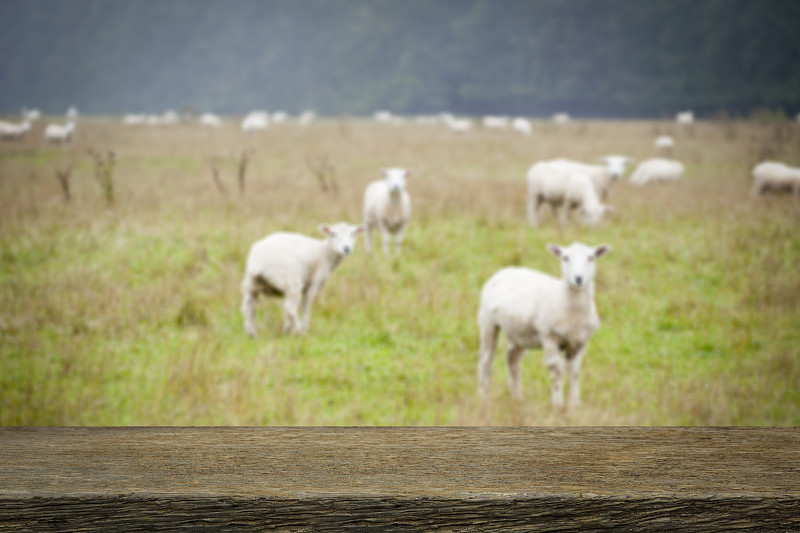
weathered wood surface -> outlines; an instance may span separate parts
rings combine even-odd
[[[792,428],[1,428],[0,433],[0,529],[19,531],[198,529],[252,530],[513,531],[641,531],[800,531],[800,429]]]

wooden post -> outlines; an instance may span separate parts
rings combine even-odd
[[[800,530],[800,428],[0,428],[0,530],[100,530],[221,528],[228,530],[320,530],[431,531],[607,530],[688,531],[791,531]]]

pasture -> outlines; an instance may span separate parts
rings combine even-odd
[[[506,131],[451,132],[440,126],[396,126],[355,119],[322,119],[305,128],[288,123],[246,136],[232,119],[215,129],[195,125],[124,127],[119,119],[81,119],[72,146],[44,146],[40,120],[22,142],[0,142],[0,425],[798,425],[800,414],[800,203],[786,194],[750,198],[750,168],[766,157],[797,165],[800,157],[800,124],[768,120],[699,122],[689,131],[667,121],[577,121],[562,127],[536,120],[530,138]],[[503,338],[494,361],[491,402],[483,405],[477,396],[477,309],[482,283],[501,266],[524,265],[558,275],[558,262],[544,249],[548,242],[567,244],[575,240],[614,248],[597,264],[596,299],[602,324],[589,345],[582,372],[582,407],[561,413],[550,408],[550,378],[539,351],[528,351],[522,365],[523,402],[509,396]],[[317,236],[320,222],[360,222],[363,189],[388,165],[413,168],[408,186],[414,209],[401,258],[365,253],[362,237],[314,303],[308,336],[285,337],[279,301],[260,300],[256,309],[257,339],[244,335],[239,286],[249,245],[270,232],[286,230]],[[642,159],[655,155],[652,139],[663,132],[676,137],[675,157],[687,166],[683,182],[636,187],[623,180],[610,193],[614,211],[593,228],[572,221],[563,232],[547,212],[539,228],[530,228],[525,218],[525,172],[534,161],[562,156],[587,161],[615,152]],[[97,177],[89,148],[102,155],[114,150],[113,203]],[[251,150],[243,194],[238,188],[237,163],[244,150]],[[56,175],[70,167],[70,201],[66,201]],[[218,183],[213,178],[210,160],[216,161]]]

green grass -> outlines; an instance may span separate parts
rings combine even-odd
[[[767,126],[737,122],[735,136],[725,135],[722,126],[701,123],[691,137],[679,137],[678,155],[689,169],[684,183],[638,189],[623,182],[611,193],[616,212],[596,228],[571,224],[562,234],[550,216],[534,231],[524,218],[524,171],[534,160],[561,155],[588,159],[621,150],[640,159],[651,155],[651,135],[670,124],[591,122],[570,131],[541,124],[531,139],[487,131],[464,137],[422,127],[384,128],[361,122],[319,123],[308,129],[274,129],[257,138],[243,136],[231,126],[215,134],[188,127],[149,132],[90,120],[72,150],[44,151],[33,138],[21,146],[0,146],[0,425],[104,425],[599,424],[797,425],[800,421],[800,203],[786,197],[749,198],[746,174],[754,153],[766,146],[789,159],[798,146],[798,132],[776,145]],[[602,321],[583,366],[581,409],[555,413],[549,406],[550,379],[539,351],[530,351],[523,363],[523,402],[508,397],[503,339],[495,359],[491,403],[482,405],[475,392],[478,337],[475,317],[481,284],[500,267],[519,263],[557,275],[558,263],[544,250],[547,242],[611,243],[613,249],[598,265],[597,302]],[[278,302],[260,300],[255,313],[260,336],[254,340],[243,334],[239,287],[248,245],[269,232],[284,229],[314,234],[320,221],[359,220],[362,189],[382,166],[407,165],[416,170],[409,185],[415,207],[403,257],[367,256],[362,244],[340,266],[313,307],[310,333],[304,337],[284,337]],[[234,166],[222,170],[228,194],[218,194],[206,164],[208,157],[236,153],[246,146],[256,148],[245,196],[236,194]],[[116,205],[106,208],[83,154],[88,146],[119,153]],[[323,195],[305,164],[308,155],[330,156],[341,191],[338,195]],[[78,161],[72,203],[63,202],[53,170],[69,158]]]

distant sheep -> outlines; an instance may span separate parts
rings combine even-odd
[[[242,310],[245,322],[245,331],[252,337],[256,336],[254,321],[254,304],[259,295],[284,297],[283,310],[285,319],[284,331],[288,333],[303,334],[307,332],[310,321],[310,310],[312,303],[342,259],[353,252],[357,235],[363,231],[363,226],[355,226],[344,223],[333,225],[321,225],[320,230],[327,238],[320,240],[294,233],[274,233],[253,244],[248,255],[244,279],[241,286],[243,295]],[[302,318],[298,316],[298,307],[302,307]]]
[[[541,209],[545,204],[549,205],[557,216],[560,228],[565,228],[570,210],[577,210],[585,224],[596,224],[602,218],[603,214],[612,208],[602,204],[591,179],[586,175],[576,171],[568,166],[561,165],[559,160],[535,163],[527,173],[528,195],[527,210],[529,223],[534,227],[538,226]]]
[[[508,116],[487,115],[482,119],[482,124],[485,129],[508,129],[510,124],[510,120]]]
[[[661,181],[677,181],[682,178],[685,170],[684,165],[678,161],[661,158],[652,158],[640,163],[630,177],[630,182],[637,185]]]
[[[8,122],[0,121],[0,138],[4,140],[22,140],[30,129],[30,121],[26,119],[21,123],[17,124]]]
[[[531,135],[532,131],[532,127],[530,122],[528,119],[521,117],[517,117],[512,120],[511,126],[513,130],[527,136]]]
[[[489,396],[492,364],[500,331],[505,332],[509,345],[506,357],[509,374],[509,385],[513,397],[521,400],[520,364],[526,348],[543,348],[545,363],[552,375],[551,403],[555,407],[562,407],[564,403],[563,385],[565,369],[570,373],[569,406],[577,406],[580,402],[579,376],[581,364],[589,341],[600,323],[594,300],[594,279],[597,260],[611,250],[608,245],[591,247],[576,242],[565,248],[550,243],[546,248],[560,260],[562,272],[561,279],[528,268],[516,267],[503,268],[491,277],[482,288],[478,317],[480,340],[480,353],[478,367],[479,393],[485,398]]]
[[[222,124],[220,119],[217,115],[210,113],[205,113],[200,117],[199,121],[201,125],[213,127],[218,127]]]
[[[241,124],[241,129],[246,133],[267,129],[269,125],[269,117],[266,112],[258,111],[252,111],[243,120]]]
[[[411,215],[411,204],[410,197],[406,189],[406,181],[411,174],[410,170],[399,168],[389,168],[383,170],[384,179],[371,182],[366,188],[364,196],[363,212],[365,231],[365,245],[368,252],[372,251],[372,231],[377,229],[382,233],[383,252],[388,255],[390,250],[390,239],[394,234],[396,252],[400,254],[405,231]]]
[[[46,128],[44,133],[45,141],[52,144],[62,144],[71,143],[74,135],[75,127],[73,122],[69,122],[64,125],[56,124],[49,124]]]
[[[752,195],[762,194],[769,191],[774,192],[779,192],[792,191],[796,198],[800,198],[800,168],[792,167],[780,162],[765,161],[755,166],[752,173],[754,181],[754,184],[751,190]]]
[[[688,110],[687,111],[677,112],[675,119],[678,124],[686,125],[690,125],[694,123],[695,119],[693,111]]]
[[[662,135],[657,137],[654,141],[654,147],[661,153],[670,156],[672,155],[675,143],[674,139],[668,135]]]
[[[552,120],[555,124],[562,125],[567,124],[571,122],[571,118],[569,114],[562,112],[553,115]]]

